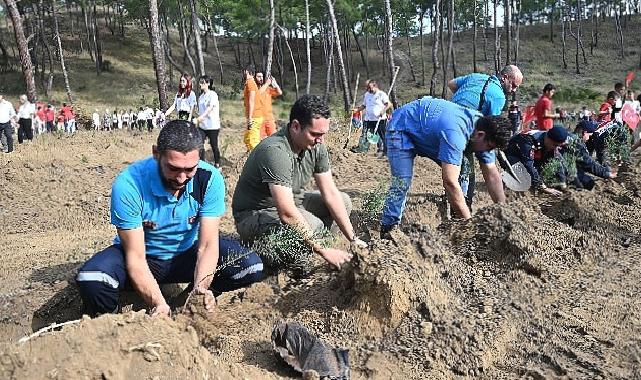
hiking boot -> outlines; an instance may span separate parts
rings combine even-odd
[[[351,148],[350,147],[350,151],[354,153],[363,153],[367,151],[365,150],[359,146],[355,146]]]
[[[396,229],[398,229],[398,225],[381,225],[380,228],[380,238],[383,239],[388,240],[392,240],[392,232]]]

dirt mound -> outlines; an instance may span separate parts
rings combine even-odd
[[[236,365],[224,362],[214,357],[200,344],[198,336],[193,327],[165,318],[151,318],[143,312],[118,315],[107,315],[94,319],[84,318],[78,324],[66,327],[62,332],[48,334],[34,338],[8,352],[3,353],[0,362],[0,377],[7,379],[43,378],[56,379],[90,378],[95,379],[125,379],[140,378],[141,373],[149,379],[167,378],[172,379],[185,378],[197,374],[206,378],[217,378],[222,379],[246,376],[253,378],[269,378],[269,373],[247,367],[240,370]]]

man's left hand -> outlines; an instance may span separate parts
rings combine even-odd
[[[211,312],[214,308],[216,305],[216,300],[211,290],[200,287],[198,287],[194,289],[195,294],[200,294],[204,295],[204,306],[206,310],[207,311]]]

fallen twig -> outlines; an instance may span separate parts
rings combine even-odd
[[[78,323],[82,320],[81,319],[77,319],[77,320],[68,321],[60,323],[55,323],[48,326],[44,327],[28,336],[19,339],[18,343],[23,343],[28,341],[31,339],[39,336],[56,328]]]

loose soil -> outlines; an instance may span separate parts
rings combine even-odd
[[[493,206],[481,182],[473,219],[464,222],[446,220],[439,168],[428,160],[418,159],[402,231],[395,231],[392,240],[379,240],[376,224],[359,219],[359,201],[366,191],[390,179],[387,161],[376,159],[373,153],[358,155],[341,149],[345,136],[336,130],[329,142],[334,177],[339,187],[351,195],[355,205],[353,220],[370,245],[339,273],[322,264],[306,278],[291,278],[282,273],[250,288],[222,295],[213,314],[204,312],[197,297],[172,319],[148,317],[134,295],[123,296],[128,312],[91,319],[82,316],[80,300],[73,279],[78,266],[111,241],[115,232],[108,219],[111,181],[128,164],[149,154],[156,134],[83,132],[71,138],[47,135],[9,155],[0,155],[0,243],[3,259],[0,263],[0,379],[131,379],[226,378],[261,379],[297,377],[296,373],[275,359],[270,340],[272,326],[280,319],[299,321],[331,345],[349,348],[352,377],[385,379],[518,378],[641,379],[641,283],[636,269],[641,266],[641,237],[638,232],[638,211],[641,204],[641,169],[633,165],[615,182],[599,182],[593,192],[570,192],[559,198],[511,194],[509,203]],[[223,171],[228,189],[228,206],[245,156],[239,129],[228,127],[222,133],[230,137]],[[18,344],[20,338],[51,324],[80,319],[75,323]],[[223,233],[235,233],[229,208],[222,225]]]

